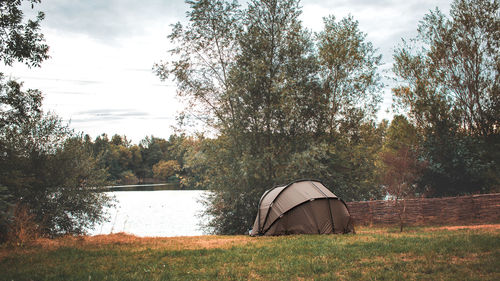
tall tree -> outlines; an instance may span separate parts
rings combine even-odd
[[[379,60],[370,45],[364,43],[364,36],[357,28],[357,24],[351,20],[338,27],[338,33],[344,32],[353,35],[345,40],[359,47],[351,53],[337,56],[324,51],[324,56],[335,57],[352,80],[343,84],[342,99],[332,100],[332,83],[323,82],[328,76],[328,65],[320,60],[315,39],[311,33],[304,29],[299,18],[301,11],[298,1],[272,0],[251,0],[244,9],[237,4],[220,1],[201,0],[188,2],[192,8],[188,15],[189,23],[186,28],[179,24],[175,25],[170,37],[177,46],[173,51],[173,62],[157,65],[156,69],[162,79],[172,73],[179,86],[179,95],[200,106],[210,118],[207,123],[217,134],[216,139],[205,139],[197,148],[190,151],[187,158],[189,167],[206,166],[204,183],[213,191],[208,199],[208,213],[211,220],[210,224],[217,233],[244,233],[252,223],[259,198],[266,189],[278,184],[286,183],[299,174],[292,167],[300,166],[301,156],[317,150],[319,159],[313,163],[323,162],[323,151],[331,151],[322,171],[337,168],[342,161],[350,158],[349,153],[338,153],[336,146],[343,142],[347,151],[351,141],[361,150],[364,133],[361,124],[371,124],[370,118],[378,100],[366,98],[376,93],[379,86],[375,69]],[[361,155],[356,163],[349,163],[345,169],[345,194],[357,194],[347,190],[354,178],[352,168],[370,167],[370,161]],[[325,119],[330,116],[328,111],[332,104],[343,109],[337,112],[335,129],[329,136]],[[369,197],[368,184],[363,184],[359,197]],[[342,127],[351,134],[344,138],[336,138]],[[301,169],[301,176],[315,170],[313,168]],[[342,122],[342,115],[347,113],[349,122]],[[359,64],[349,69],[347,65],[353,62]],[[327,49],[327,39],[321,44]],[[342,84],[340,76],[336,82]],[[328,31],[331,35],[337,31]]]
[[[235,38],[240,30],[239,21],[240,17],[237,3],[218,0],[209,0],[193,1],[189,0],[185,2],[190,5],[191,9],[187,14],[189,23],[186,27],[179,23],[175,24],[169,38],[177,46],[169,52],[177,60],[162,62],[155,65],[156,74],[162,79],[167,79],[170,75],[174,76],[178,86],[178,95],[190,101],[189,110],[203,120],[219,128],[229,128],[230,124],[235,118],[232,108],[234,100],[228,94],[228,75],[236,53],[238,49]]]
[[[317,47],[319,85],[321,94],[308,107],[314,110],[311,118],[315,125],[313,131],[316,139],[320,139],[320,145],[314,146],[309,139],[307,148],[298,154],[302,158],[306,157],[312,161],[316,161],[319,165],[304,165],[295,169],[302,172],[303,177],[309,174],[324,174],[324,182],[333,187],[336,193],[347,200],[363,200],[380,198],[381,194],[377,184],[374,163],[381,143],[385,128],[383,123],[377,126],[373,120],[380,101],[380,90],[382,86],[377,69],[380,63],[381,56],[377,54],[371,43],[366,41],[366,34],[359,30],[358,23],[351,16],[337,21],[332,15],[323,19],[325,29],[316,35]],[[319,155],[319,159],[314,158]],[[300,161],[296,164],[301,165]]]
[[[376,51],[370,42],[366,42],[366,35],[358,29],[358,23],[350,16],[337,22],[332,15],[324,19],[324,30],[318,34],[319,61],[321,66],[322,86],[324,93],[322,104],[327,107],[321,113],[320,120],[327,120],[322,122],[325,131],[332,135],[341,130],[346,133],[359,125],[360,119],[369,119],[374,117],[381,98],[379,94],[381,87],[380,76],[376,69],[380,65],[381,55],[377,55]]]
[[[285,180],[279,170],[287,160],[289,154],[300,142],[291,139],[300,139],[311,132],[308,122],[314,114],[314,101],[318,99],[319,92],[315,77],[317,67],[310,34],[304,30],[299,19],[300,11],[297,1],[251,1],[244,12],[243,23],[245,28],[238,38],[241,51],[236,57],[235,67],[231,73],[231,94],[238,98],[237,109],[238,123],[235,124],[236,133],[244,135],[244,141],[247,148],[246,154],[251,157],[261,176],[263,181],[254,184],[271,186]]]
[[[423,46],[421,52],[406,44],[395,52],[394,72],[402,79],[403,85],[393,90],[400,104],[409,108],[411,117],[421,125],[430,125],[437,121],[432,118],[450,118],[464,131],[470,134],[485,136],[498,133],[500,118],[500,91],[499,87],[500,77],[500,33],[499,2],[487,0],[457,0],[452,3],[449,19],[437,9],[425,16],[418,29],[419,35],[415,40]],[[439,111],[440,103],[446,108]],[[441,114],[447,116],[432,116]]]
[[[472,192],[485,192],[500,187],[499,166],[500,90],[500,35],[499,0],[457,0],[452,3],[449,18],[437,9],[426,15],[419,25],[417,38],[397,49],[394,56],[395,62],[393,69],[400,80],[400,85],[393,90],[398,106],[406,111],[424,138],[424,156],[428,161],[429,165],[421,185],[433,191],[434,195],[451,195]]]

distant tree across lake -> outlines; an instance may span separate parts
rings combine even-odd
[[[186,162],[191,154],[195,152],[196,147],[203,141],[203,137],[195,137],[183,135],[171,135],[168,140],[152,136],[146,137],[137,144],[132,144],[128,141],[126,136],[113,135],[110,140],[105,133],[92,140],[89,135],[85,135],[83,145],[89,150],[98,161],[99,166],[108,171],[108,179],[111,183],[118,184],[133,184],[166,182],[178,184],[180,189],[205,189],[206,187],[199,183],[198,176],[193,174],[193,170]]]

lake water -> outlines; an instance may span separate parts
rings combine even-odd
[[[109,194],[114,195],[116,199],[116,208],[109,209],[110,217],[110,221],[97,226],[91,233],[93,235],[123,232],[143,237],[150,236],[159,236],[163,237],[180,236],[195,236],[205,234],[200,229],[201,219],[199,215],[203,210],[204,206],[199,201],[207,191],[193,190],[188,191],[170,190],[161,190],[159,191],[131,191],[109,192]]]

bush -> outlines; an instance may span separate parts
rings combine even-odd
[[[39,225],[35,221],[35,215],[31,213],[28,207],[24,205],[17,203],[13,208],[13,215],[12,219],[9,224],[7,235],[7,242],[13,245],[20,246],[24,246],[28,242],[34,240],[39,237],[40,232]]]

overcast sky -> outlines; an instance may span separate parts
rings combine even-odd
[[[38,88],[44,93],[44,109],[54,112],[70,124],[75,130],[87,133],[94,137],[103,133],[127,135],[135,144],[148,135],[167,138],[172,132],[171,126],[175,124],[175,117],[182,108],[182,101],[177,99],[175,83],[161,82],[152,72],[153,63],[167,59],[167,50],[171,48],[166,37],[170,32],[170,24],[184,20],[188,5],[181,0],[42,0],[42,4],[35,6],[35,10],[45,11],[46,18],[42,23],[42,30],[50,47],[50,59],[44,62],[40,69],[31,69],[19,64],[8,68],[2,66],[0,70],[7,75],[24,82],[25,88]],[[301,2],[303,9],[302,20],[305,27],[314,31],[322,30],[322,17],[332,15],[339,19],[350,14],[360,23],[360,28],[383,56],[381,71],[391,70],[393,48],[400,43],[402,38],[410,38],[415,36],[418,23],[429,10],[438,7],[444,12],[448,12],[451,1],[435,0],[305,0]],[[379,118],[391,118],[385,110],[390,109],[391,96],[389,85],[384,90],[384,102],[381,106]],[[29,7],[25,14],[33,13]]]

